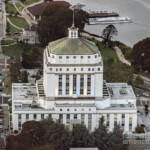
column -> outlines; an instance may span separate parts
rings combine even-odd
[[[110,123],[109,122],[110,126],[109,130],[112,131],[113,131],[114,125],[114,114],[110,114],[110,121],[109,119]]]
[[[77,96],[80,96],[80,75],[77,75]]]
[[[117,125],[118,123],[121,127],[122,125],[122,114],[117,114]]]
[[[125,126],[124,131],[126,131],[124,132],[129,131],[129,114],[125,114]]]
[[[40,121],[41,119],[41,114],[37,114],[37,121]]]
[[[104,119],[104,123],[106,126],[107,120],[107,114],[103,114]]]
[[[44,114],[44,119],[47,119],[48,118],[48,114]]]
[[[33,114],[29,114],[29,121],[34,120],[33,118]]]
[[[94,96],[94,90],[95,92],[94,88],[95,76],[96,75],[91,75],[91,96],[95,97]]]
[[[74,119],[74,114],[70,114],[70,120]]]
[[[132,131],[135,131],[135,129],[137,125],[137,114],[133,114],[132,117]]]
[[[87,128],[88,128],[88,114],[85,114],[84,117],[84,123]]]
[[[59,87],[58,83],[59,85],[59,76],[57,75],[55,75],[55,95],[57,98],[58,95]]]
[[[26,123],[26,114],[22,114],[21,117],[21,123],[22,125],[25,121]]]
[[[62,75],[62,95],[65,96],[66,96],[66,75]]]
[[[13,131],[16,130],[18,130],[18,114],[14,114],[13,117]]]
[[[66,114],[63,114],[63,124],[66,125]]]
[[[87,96],[87,75],[84,75],[84,96]]]
[[[70,75],[69,78],[69,91],[71,98],[73,94],[73,75]]]
[[[91,129],[92,133],[95,129],[96,127],[97,117],[96,119],[97,115],[96,114],[92,114],[92,131]]]

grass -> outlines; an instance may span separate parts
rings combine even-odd
[[[20,32],[22,32],[22,30],[21,30],[17,28],[16,28],[10,24],[10,28],[9,29],[11,33]]]
[[[20,12],[22,11],[24,7],[19,3],[17,1],[16,6]]]
[[[9,17],[10,21],[16,26],[20,28],[23,28],[29,25],[26,21],[25,19],[17,17]]]
[[[15,44],[17,45],[6,46],[2,48],[3,54],[9,56],[14,56],[21,55],[21,54],[23,50],[23,46],[20,44]]]
[[[97,41],[96,42],[96,43],[100,51],[103,58],[103,60],[114,59],[112,60],[117,60],[118,61],[119,60],[117,55],[114,49],[112,48],[105,47],[102,43],[103,42]]]
[[[6,12],[9,13],[17,14],[17,10],[15,8],[13,4],[9,3],[7,3],[6,6]]]
[[[2,40],[1,43],[1,45],[9,45],[14,43],[16,41],[12,40]]]
[[[27,5],[33,4],[40,1],[41,0],[27,0],[23,3]]]

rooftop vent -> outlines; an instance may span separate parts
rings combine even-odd
[[[121,89],[119,90],[121,91],[119,91],[121,95],[126,95],[127,94],[127,90],[123,88]]]

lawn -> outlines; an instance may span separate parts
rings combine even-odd
[[[18,2],[17,1],[16,6],[20,12],[22,11],[24,7]]]
[[[1,45],[9,45],[14,43],[16,41],[12,40],[2,40],[1,43]]]
[[[9,17],[10,21],[15,25],[20,28],[23,28],[29,25],[26,21],[25,19],[18,17]]]
[[[103,58],[103,60],[113,59],[114,60],[119,60],[117,55],[114,49],[112,48],[105,47],[100,41],[96,41],[96,43],[100,51]]]
[[[39,0],[26,0],[24,3],[24,4],[28,5],[41,1]]]
[[[6,11],[7,13],[11,13],[16,14],[17,12],[17,11],[13,5],[14,4],[8,3],[6,5]]]
[[[2,48],[3,54],[7,55],[8,56],[12,56],[21,55],[21,54],[23,50],[23,46],[20,44],[15,44],[17,45],[6,46]]]
[[[9,29],[11,33],[20,32],[22,32],[22,30],[21,30],[17,28],[16,28],[10,24],[10,28]]]

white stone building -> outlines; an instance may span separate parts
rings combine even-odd
[[[22,84],[14,83],[12,88],[12,92],[13,110],[12,109],[13,117],[13,130],[21,130],[22,124],[29,120],[40,120],[43,118],[51,117],[55,120],[59,119],[67,126],[71,129],[73,128],[75,124],[83,123],[90,131],[94,131],[95,128],[98,127],[99,119],[103,116],[109,131],[112,131],[116,123],[120,124],[122,128],[125,132],[130,132],[134,131],[137,124],[137,117],[136,98],[134,93],[132,87],[124,83],[106,83],[103,79],[103,60],[99,50],[96,45],[92,42],[78,36],[78,29],[73,26],[69,30],[69,36],[65,38],[52,42],[47,46],[44,52],[44,65],[43,78],[35,83],[37,84]]]

